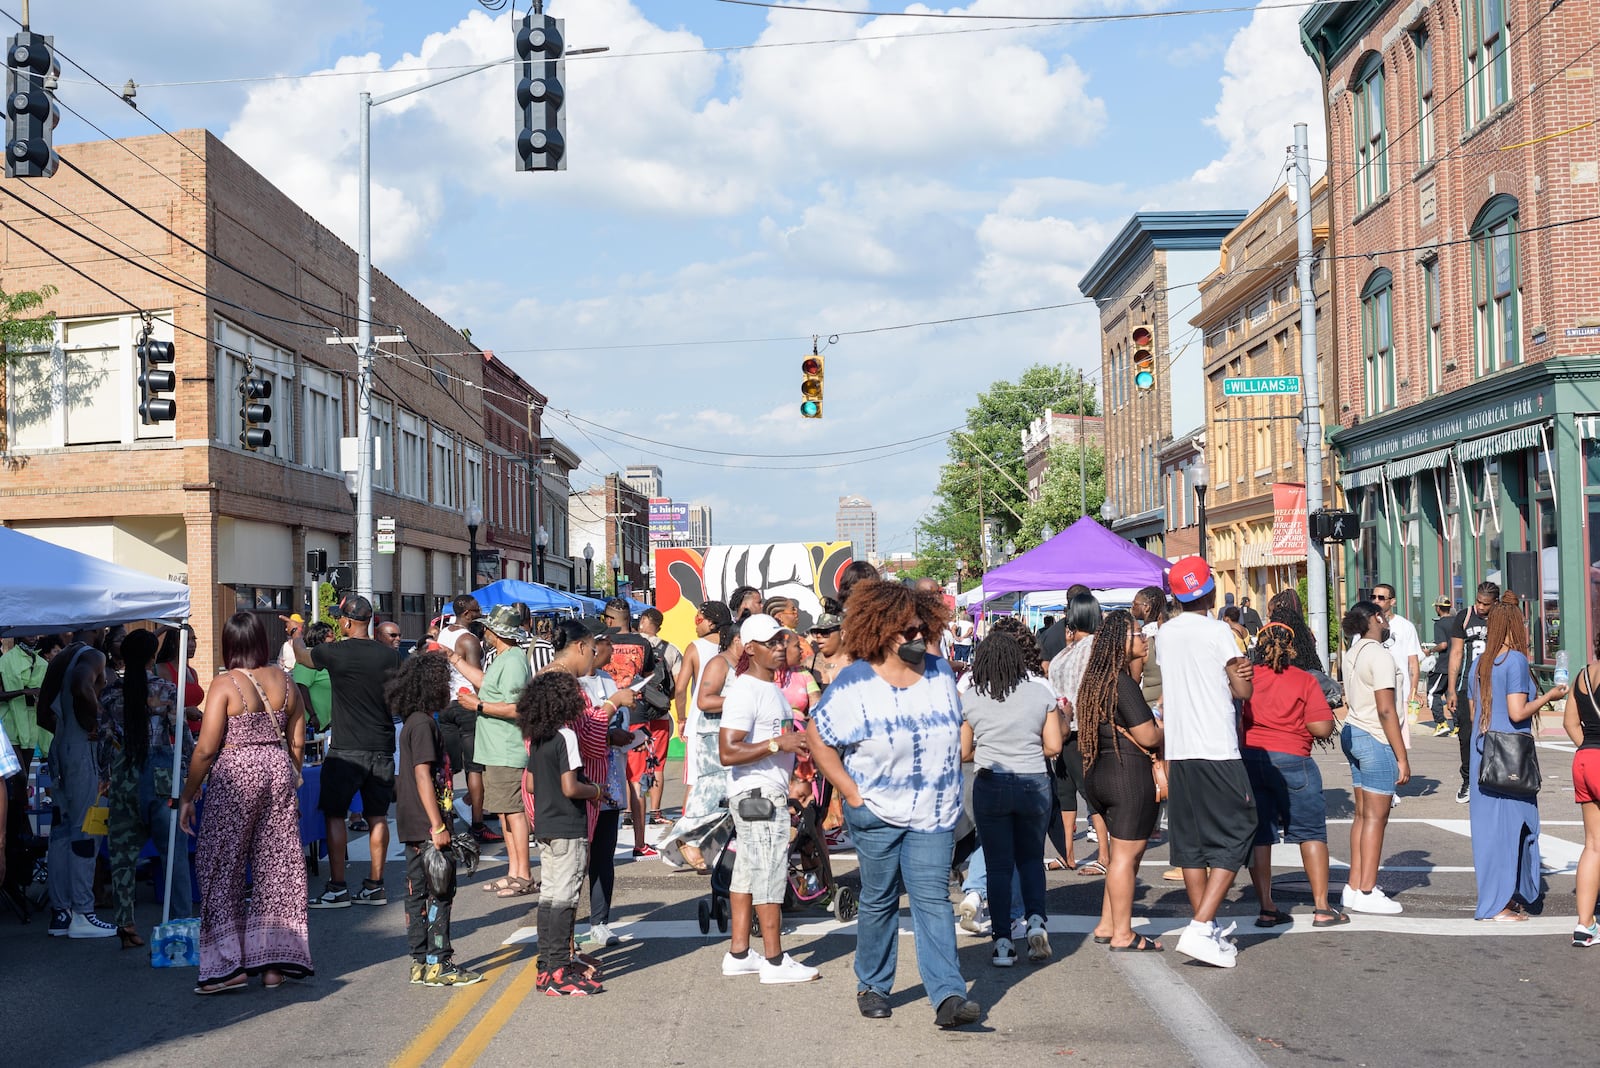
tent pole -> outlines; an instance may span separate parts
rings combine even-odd
[[[178,802],[183,786],[181,779],[181,762],[185,724],[184,714],[187,677],[187,644],[186,635],[181,624],[174,629],[179,643],[175,674],[177,691],[175,710],[171,795],[169,802],[170,813],[166,861],[166,873],[163,896],[162,924],[169,922],[173,892],[173,859],[178,842]]]

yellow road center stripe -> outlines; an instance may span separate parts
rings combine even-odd
[[[445,1062],[444,1068],[470,1068],[479,1058],[492,1040],[509,1020],[516,1009],[535,987],[538,975],[536,956],[523,964],[521,970],[491,1007],[487,1010],[450,1057]]]
[[[485,976],[482,982],[451,993],[449,1002],[392,1063],[391,1068],[421,1068],[433,1055],[439,1047],[486,994],[500,972],[510,965],[517,954],[517,947],[505,947],[486,959],[480,971]]]

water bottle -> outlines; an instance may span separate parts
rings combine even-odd
[[[1553,677],[1554,685],[1558,687],[1568,687],[1570,677],[1568,653],[1564,649],[1558,651],[1555,656]]]

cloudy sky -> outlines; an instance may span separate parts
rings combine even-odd
[[[1123,22],[1052,24],[1049,17],[1153,12],[1197,5],[1167,0],[981,0],[949,9],[892,0],[802,0],[777,10],[711,0],[549,0],[547,12],[565,19],[569,47],[609,46],[608,55],[568,61],[568,170],[554,175],[513,170],[512,71],[501,67],[378,109],[373,134],[375,263],[444,317],[502,356],[571,416],[546,425],[586,459],[579,484],[634,462],[660,463],[671,497],[713,505],[721,543],[829,539],[838,495],[859,492],[879,506],[881,551],[909,551],[945,454],[940,434],[958,426],[977,389],[1040,360],[1099,370],[1093,308],[1082,307],[891,331],[880,328],[1080,300],[1075,283],[1134,210],[1254,207],[1274,186],[1296,120],[1322,139],[1315,70],[1299,47],[1296,24],[1305,6],[1268,0],[1254,11]],[[106,82],[137,81],[141,109],[169,128],[207,127],[347,241],[355,241],[356,93],[383,92],[435,76],[415,69],[487,62],[511,54],[510,6],[496,13],[468,0],[164,0],[159,4],[34,2],[33,25]],[[68,68],[60,95],[113,135],[150,134],[154,127]],[[799,364],[815,334],[827,349],[825,419],[798,416]],[[69,116],[56,136],[61,144],[97,137]],[[255,75],[283,77],[199,85],[158,85]],[[813,9],[871,8],[876,18]]]

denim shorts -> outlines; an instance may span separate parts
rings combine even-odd
[[[1275,843],[1280,832],[1285,842],[1291,844],[1313,841],[1327,842],[1326,807],[1320,770],[1312,757],[1245,747],[1242,755],[1256,800],[1258,824],[1254,845],[1269,846]]]
[[[1342,749],[1350,765],[1354,787],[1369,793],[1391,796],[1396,792],[1398,764],[1394,751],[1388,743],[1376,738],[1361,728],[1346,724],[1340,735]]]

